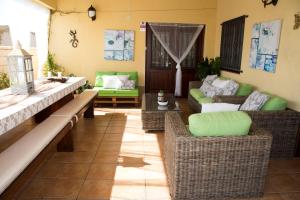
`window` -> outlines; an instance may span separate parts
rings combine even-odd
[[[242,16],[237,18],[226,21],[221,24],[222,25],[221,44],[220,54],[221,60],[221,70],[230,71],[236,73],[241,73],[241,62],[243,43],[245,18],[248,16]]]
[[[30,32],[30,45],[28,45],[32,48],[36,48],[36,37],[35,32]]]
[[[0,26],[0,46],[12,46],[12,41],[10,35],[9,26],[5,25],[6,26]]]

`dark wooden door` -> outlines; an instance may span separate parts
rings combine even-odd
[[[167,53],[153,34],[151,29],[147,23],[146,28],[146,50],[145,83],[145,92],[148,93],[152,92],[156,93],[160,90],[164,90],[164,92],[170,93],[174,93],[175,89],[176,63]],[[187,97],[188,93],[188,85],[190,81],[196,80],[196,66],[199,60],[203,58],[203,51],[204,39],[205,27],[204,27],[191,51],[186,58],[181,64],[182,68],[182,97]]]

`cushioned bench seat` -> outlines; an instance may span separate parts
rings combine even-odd
[[[1,153],[0,156],[0,194],[20,175],[23,171],[43,150],[70,121],[69,117],[57,116],[51,116],[37,126],[31,131]]]
[[[97,90],[85,90],[84,92],[77,96],[71,101],[58,110],[51,115],[54,116],[66,116],[70,119],[83,108],[94,98],[96,97],[98,93]]]
[[[139,96],[139,92],[138,88],[129,90],[123,90],[109,89],[105,89],[102,87],[94,87],[94,90],[98,90],[98,96],[101,97],[113,97],[111,96],[118,97],[134,97]]]

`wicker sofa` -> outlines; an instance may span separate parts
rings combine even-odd
[[[272,139],[272,135],[265,130],[253,128],[248,136],[225,137],[195,137],[190,134],[181,118],[179,114],[174,112],[167,112],[165,122],[165,135],[164,154],[165,164],[170,191],[171,196],[173,200],[199,199],[203,200],[237,198],[259,197],[263,195],[265,180],[268,164]]]
[[[282,111],[246,111],[250,116],[255,124],[259,127],[271,132],[273,136],[273,142],[271,150],[271,158],[290,158],[294,157],[296,149],[297,142],[299,130],[300,120],[300,113],[292,110],[284,110]],[[221,102],[237,104],[242,104],[246,100],[247,96],[216,96],[213,98],[213,102]],[[189,94],[188,98],[188,102],[191,109],[195,112],[201,112],[201,105]],[[200,81],[192,81],[189,85],[189,90],[193,88],[199,88],[203,82]]]

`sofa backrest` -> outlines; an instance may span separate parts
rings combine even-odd
[[[116,72],[110,71],[104,72],[99,71],[95,73],[97,74],[96,75],[95,86],[98,87],[102,87],[103,85],[103,81],[102,76],[107,75],[129,75],[129,80],[133,80],[135,81],[135,85],[138,86],[138,72]]]

